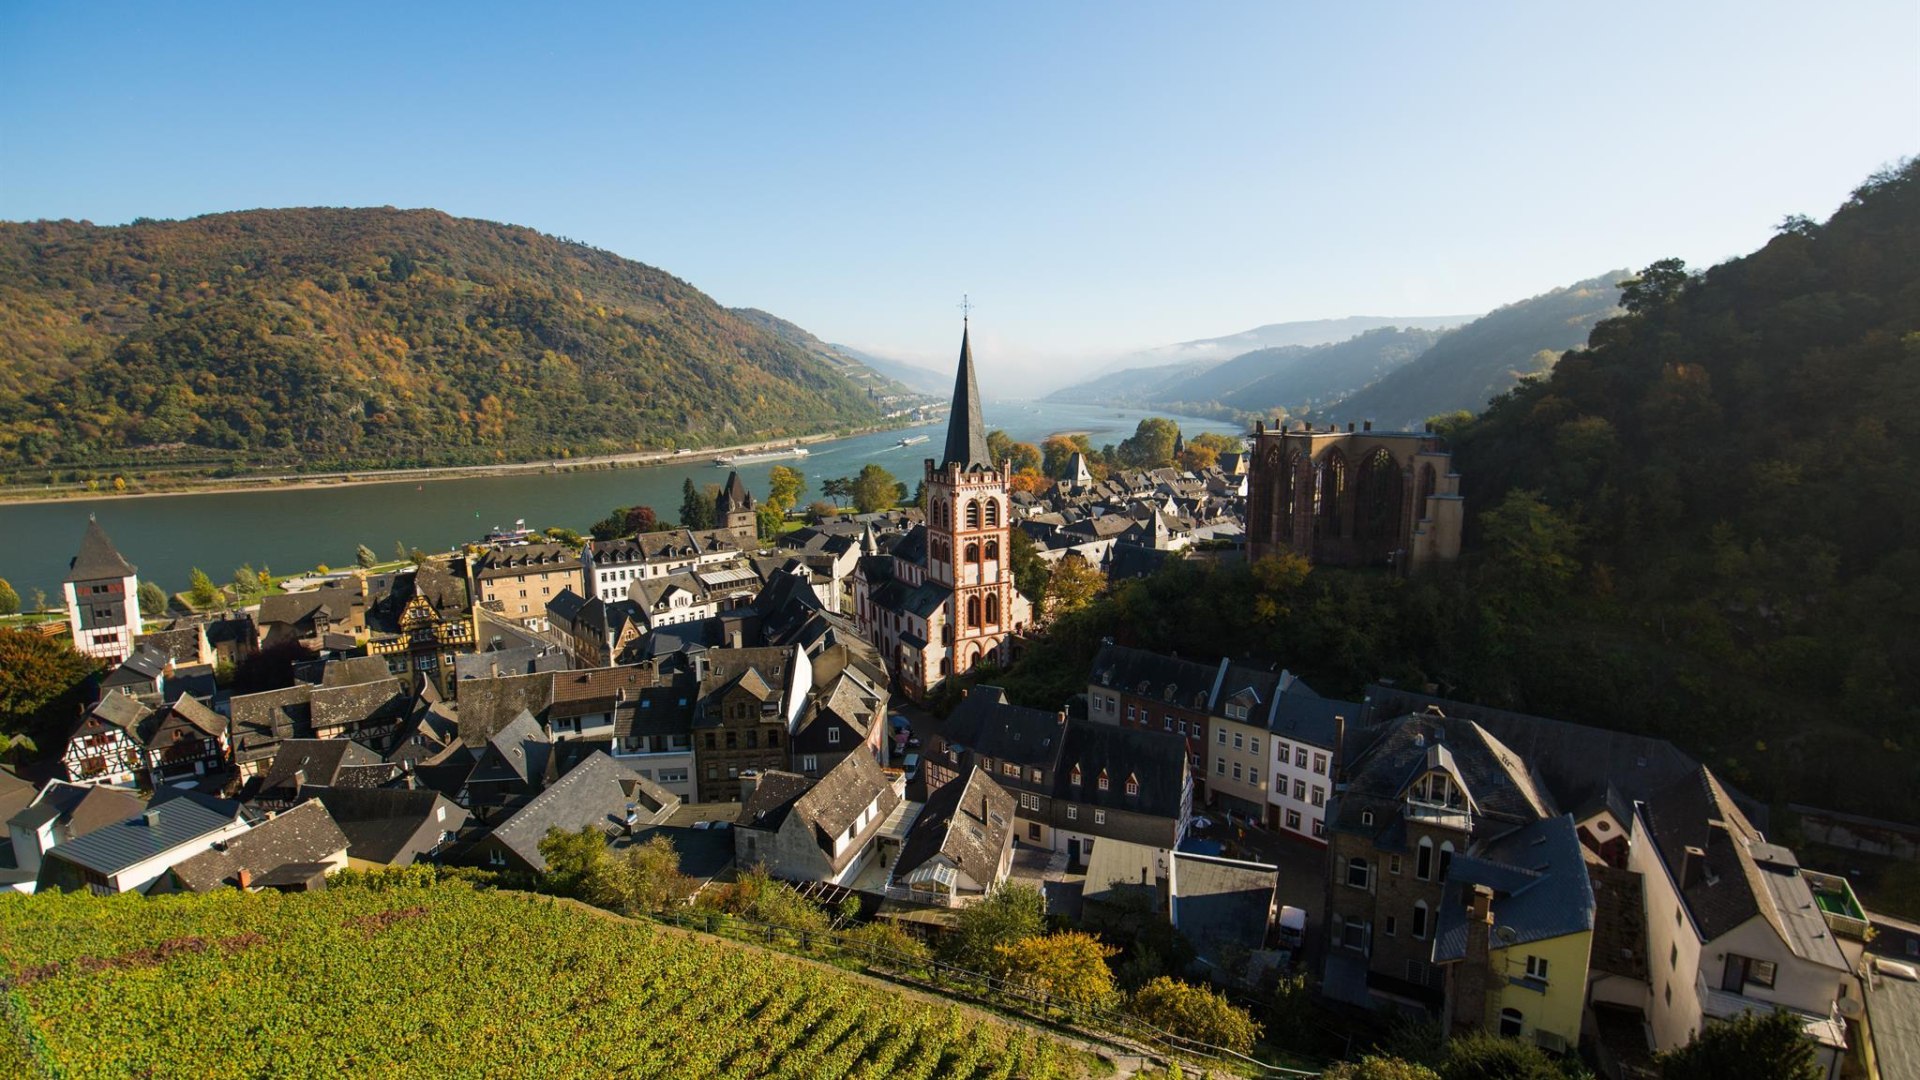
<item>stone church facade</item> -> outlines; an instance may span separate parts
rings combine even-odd
[[[1376,432],[1369,423],[1357,432],[1353,426],[1316,431],[1304,424],[1297,430],[1257,424],[1251,440],[1251,469],[1248,485],[1247,547],[1250,560],[1291,551],[1320,566],[1384,566],[1403,574],[1459,557],[1464,511],[1457,474],[1441,437],[1430,432]]]

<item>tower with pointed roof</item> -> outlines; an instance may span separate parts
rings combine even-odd
[[[735,471],[730,473],[727,483],[716,500],[715,527],[729,532],[743,549],[754,549],[758,542],[758,527],[755,501]]]
[[[968,328],[964,328],[948,432],[941,458],[924,460],[925,521],[910,530],[884,554],[865,553],[854,572],[855,613],[860,632],[883,654],[898,690],[920,701],[948,676],[967,672],[986,659],[1004,659],[1008,641],[1032,622],[1031,604],[1014,587],[1011,560],[1010,465],[990,460]]]
[[[90,516],[78,551],[63,582],[63,591],[73,643],[77,651],[116,666],[130,656],[142,627],[137,598],[138,583],[136,569],[119,552],[96,519]]]

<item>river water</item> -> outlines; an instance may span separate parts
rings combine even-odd
[[[727,470],[713,466],[710,452],[679,461],[651,466],[550,474],[529,474],[152,497],[76,499],[40,504],[0,504],[0,577],[11,581],[26,604],[37,587],[58,604],[59,584],[78,546],[88,515],[94,514],[141,577],[173,591],[185,590],[193,566],[224,583],[242,563],[283,573],[323,564],[351,566],[357,544],[367,544],[382,560],[393,558],[396,544],[440,552],[523,518],[533,527],[566,526],[583,532],[615,506],[650,505],[665,519],[678,518],[683,480],[691,476],[697,485],[725,481]],[[757,499],[766,495],[769,471],[776,463],[799,467],[808,477],[801,505],[819,497],[820,479],[853,475],[869,462],[880,464],[912,488],[921,475],[923,459],[941,452],[945,422],[904,431],[876,433],[809,445],[809,458],[751,465],[738,470]],[[986,425],[1035,444],[1054,432],[1085,431],[1095,447],[1124,440],[1148,412],[1046,402],[1002,401],[984,405]],[[1226,421],[1176,417],[1187,437],[1204,432],[1239,433]],[[925,434],[930,441],[904,449],[896,445],[903,436]]]

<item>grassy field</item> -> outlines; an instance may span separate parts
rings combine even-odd
[[[69,1077],[415,1076],[1071,1077],[1104,1064],[1055,1040],[963,1008],[908,996],[868,980],[758,949],[597,916],[560,901],[443,885],[386,889],[346,888],[305,895],[219,893],[195,897],[0,896],[0,968],[27,1031],[0,1026],[0,1065],[34,1053],[48,1072]]]

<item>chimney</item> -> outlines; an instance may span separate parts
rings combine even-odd
[[[250,870],[243,867],[238,872],[238,889],[243,892],[250,891],[252,884],[253,876]]]
[[[1256,425],[1255,434],[1258,435],[1264,434],[1264,420],[1256,419]]]
[[[1681,889],[1688,889],[1706,881],[1706,854],[1702,848],[1689,845],[1684,848],[1681,862],[1680,885]]]
[[[1455,977],[1451,1020],[1454,1031],[1476,1030],[1484,1027],[1489,981],[1493,975],[1490,959],[1493,918],[1491,910],[1492,890],[1484,885],[1473,885],[1469,899],[1466,926],[1465,958]]]
[[[625,810],[623,828],[625,835],[631,836],[640,816],[638,804],[634,802],[627,802]]]
[[[151,829],[157,826],[159,820],[160,812],[159,808],[149,807],[142,812],[142,819],[145,826]]]

